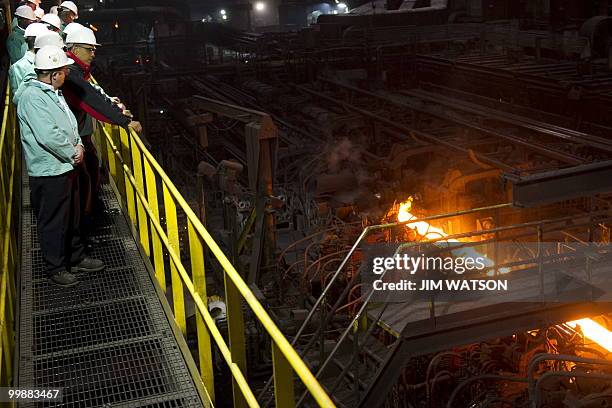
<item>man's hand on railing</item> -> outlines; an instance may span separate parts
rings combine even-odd
[[[132,129],[133,130],[138,134],[141,134],[142,132],[142,125],[137,121],[132,121],[128,124],[128,128]]]
[[[121,101],[118,97],[112,97],[110,98],[112,102],[112,103],[116,105],[118,107],[123,111],[124,111],[127,109],[126,107]]]
[[[120,99],[117,97],[111,97],[110,99],[112,102],[114,104],[121,110],[123,115],[128,117],[132,120],[133,116],[130,111],[130,110],[127,109],[126,105],[122,103]]]

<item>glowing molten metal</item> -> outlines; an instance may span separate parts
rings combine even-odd
[[[406,201],[400,203],[397,217],[399,222],[408,222],[405,226],[410,229],[415,230],[418,234],[426,239],[439,239],[449,236],[441,229],[433,226],[425,221],[417,221],[417,218],[411,213],[413,197],[409,197]],[[478,252],[473,247],[461,247],[450,250],[452,254],[458,257],[472,258],[473,259],[480,257],[486,267],[491,267],[494,265],[492,261]],[[451,238],[447,238],[436,242],[448,242],[459,243],[459,240]],[[499,268],[499,273],[504,274],[509,272],[509,268]],[[495,272],[491,270],[486,274],[489,276],[493,276]],[[413,222],[409,222],[407,221],[416,220]]]
[[[428,239],[435,239],[448,236],[442,229],[435,227],[424,221],[417,221],[406,224],[407,227],[416,231],[420,235]],[[412,209],[412,198],[407,199],[409,200],[400,203],[398,214],[398,222],[406,222],[417,218],[409,211]],[[446,242],[460,242],[455,239],[443,240]]]
[[[600,346],[610,352],[612,352],[612,333],[604,327],[598,323],[588,318],[578,320],[565,323],[576,330],[579,325],[585,337],[586,337],[595,342]]]
[[[397,218],[399,222],[406,222],[406,227],[416,231],[421,236],[427,239],[437,239],[449,236],[441,229],[433,226],[425,221],[418,221],[416,217],[411,213],[413,200],[411,196],[410,198],[399,205],[398,214]],[[610,352],[612,352],[612,333],[601,325],[589,318],[582,319],[565,323],[575,330],[579,325],[585,337],[595,342],[600,346]],[[502,274],[510,272],[509,268],[501,268],[500,273]],[[442,240],[442,242],[459,242],[457,239],[450,239]],[[493,262],[485,258],[487,262],[488,266],[492,266]],[[473,249],[464,248],[473,254]],[[486,274],[492,277],[492,271]],[[414,220],[412,223],[408,221]]]

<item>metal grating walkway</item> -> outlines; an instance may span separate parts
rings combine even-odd
[[[78,274],[82,283],[72,288],[60,288],[49,282],[44,276],[43,265],[37,238],[36,223],[31,210],[27,176],[23,180],[22,235],[20,317],[18,336],[19,348],[18,386],[40,388],[63,387],[63,399],[62,403],[24,404],[19,406],[94,407],[154,407],[158,408],[199,407],[203,406],[160,300],[110,186],[104,186],[103,198],[106,209],[104,215],[98,218],[94,236],[103,241],[91,255],[105,261],[107,268],[98,274]]]

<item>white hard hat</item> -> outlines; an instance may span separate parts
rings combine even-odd
[[[34,10],[34,13],[37,18],[41,18],[45,15],[45,11],[41,8],[39,7]]]
[[[41,23],[32,23],[26,27],[24,34],[24,37],[36,37],[46,32],[49,32],[46,25]]]
[[[79,23],[72,22],[72,23],[67,24],[63,31],[66,35],[70,34],[71,32],[85,27]]]
[[[74,60],[67,57],[65,53],[61,48],[49,45],[41,48],[36,54],[34,68],[42,70],[51,70],[63,67],[74,63]]]
[[[58,6],[52,6],[50,9],[49,14],[59,15],[58,14]]]
[[[90,29],[86,27],[83,27],[75,30],[72,30],[67,34],[66,39],[66,44],[85,44],[98,46],[101,45],[97,43],[96,38],[94,32]]]
[[[58,15],[50,13],[47,14],[45,14],[40,21],[48,24],[58,29],[61,29],[61,21]]]
[[[65,45],[59,33],[50,31],[48,32],[37,36],[35,40],[34,47],[35,49],[39,49],[48,46],[54,46],[62,49]]]
[[[15,16],[26,19],[32,21],[36,21],[36,17],[33,10],[28,6],[24,5],[22,5],[17,8],[15,12]]]
[[[73,2],[68,0],[69,1],[63,1],[60,5],[59,7],[61,8],[65,8],[71,11],[75,14],[75,19],[78,18],[78,9],[77,5]]]

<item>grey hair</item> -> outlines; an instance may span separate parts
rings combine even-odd
[[[72,43],[67,43],[66,46],[66,48],[70,50],[71,49],[78,44]]]

